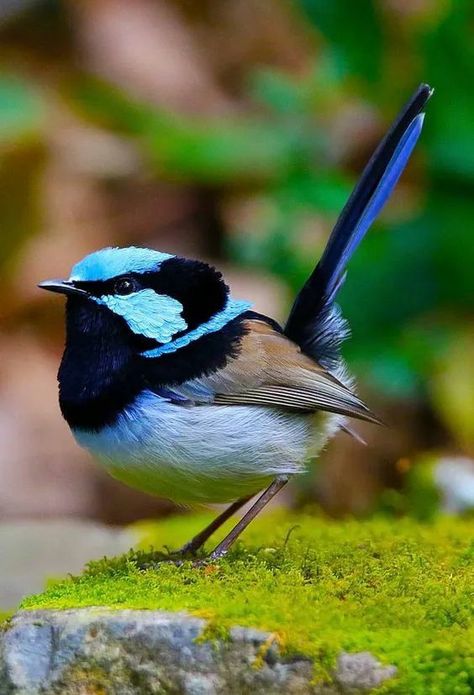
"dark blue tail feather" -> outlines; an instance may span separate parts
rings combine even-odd
[[[340,359],[339,345],[349,334],[348,326],[335,302],[336,295],[344,281],[346,266],[364,236],[390,196],[408,161],[420,135],[424,116],[421,112],[432,92],[430,86],[422,84],[402,110],[371,158],[343,210],[332,232],[325,250],[317,266],[297,297],[290,313],[285,329],[285,334],[300,345],[304,352],[312,356],[329,369],[336,367]]]

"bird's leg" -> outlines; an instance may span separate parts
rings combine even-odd
[[[208,558],[210,561],[219,559],[225,555],[231,546],[240,535],[247,527],[250,523],[262,510],[268,503],[284,486],[288,481],[288,476],[280,476],[275,479],[240,520],[230,532],[217,546]]]
[[[184,556],[187,555],[194,555],[204,544],[216,530],[217,530],[246,503],[252,498],[252,494],[251,496],[241,498],[233,503],[218,516],[207,526],[176,552],[176,554]]]

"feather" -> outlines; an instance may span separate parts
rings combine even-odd
[[[347,325],[334,302],[338,291],[345,279],[345,269],[350,258],[391,194],[408,161],[421,132],[423,117],[421,111],[433,92],[428,85],[421,85],[402,110],[370,160],[344,208],[332,232],[325,250],[318,264],[296,299],[285,327],[285,333],[309,354],[329,368],[334,368],[340,359],[339,346],[349,333]]]
[[[172,389],[187,396],[212,391],[214,395],[212,402],[217,405],[257,405],[303,412],[326,411],[372,422],[379,422],[360,399],[347,387],[313,360],[302,353],[298,346],[266,322],[252,319],[245,322],[246,331],[238,355],[228,361],[226,366],[210,375],[202,377]],[[201,402],[209,402],[205,396]]]
[[[343,431],[348,435],[351,437],[360,444],[367,447],[367,443],[359,433],[346,425],[341,425],[340,427],[342,431]]]
[[[163,262],[175,256],[146,248],[132,247],[116,248],[109,247],[94,252],[86,256],[72,268],[70,280],[76,282],[83,282],[106,281],[125,274],[150,272],[157,271]]]
[[[158,294],[151,289],[145,289],[124,296],[118,295],[104,295],[100,297],[90,297],[96,303],[107,307],[115,314],[124,318],[131,331],[136,334],[151,338],[163,344],[169,344],[174,335],[187,329],[187,324],[182,316],[183,306],[180,302],[170,296]]]
[[[215,314],[206,322],[201,324],[194,329],[177,337],[172,341],[159,341],[166,344],[144,351],[141,356],[148,358],[156,358],[166,354],[172,353],[186,346],[202,337],[219,331],[223,328],[231,321],[249,310],[252,304],[243,300],[235,300],[228,298],[226,305],[221,311]]]
[[[239,394],[217,395],[214,402],[223,405],[254,405],[278,407],[290,410],[297,410],[305,412],[313,412],[317,410],[334,413],[378,424],[381,422],[367,409],[364,404],[351,394],[333,395],[326,394],[316,391],[306,391],[284,387],[266,386]]]

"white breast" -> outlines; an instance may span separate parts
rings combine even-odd
[[[133,405],[124,410],[114,425],[105,427],[98,432],[75,430],[74,434],[79,444],[88,449],[113,476],[132,486],[155,495],[186,503],[227,502],[257,492],[264,487],[277,475],[301,472],[310,456],[315,456],[337,426],[338,417],[321,413],[315,416],[290,413],[257,406],[176,405],[150,392],[143,392]]]

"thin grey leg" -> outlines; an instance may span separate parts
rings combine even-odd
[[[262,510],[268,503],[284,486],[288,481],[288,476],[281,476],[276,478],[240,520],[227,536],[216,547],[209,557],[209,560],[216,560],[224,556],[235,541],[251,522]]]
[[[177,551],[178,554],[184,555],[195,554],[204,544],[217,529],[218,529],[246,503],[253,497],[249,496],[240,499],[233,503],[227,508],[199,533]]]

